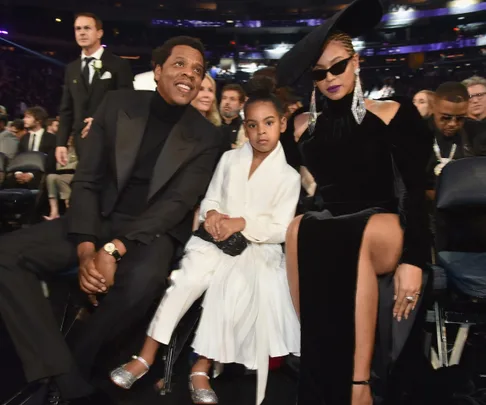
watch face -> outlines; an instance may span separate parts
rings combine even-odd
[[[112,243],[108,243],[104,245],[104,249],[107,253],[111,254],[116,250],[116,246]]]

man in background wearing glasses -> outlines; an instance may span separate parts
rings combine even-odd
[[[444,166],[451,161],[476,155],[471,145],[469,135],[464,128],[468,111],[469,94],[465,86],[457,82],[446,82],[438,87],[435,94],[435,101],[432,115],[429,119],[429,124],[435,133],[434,147],[431,153],[431,158],[427,170],[428,182],[427,195],[430,200],[435,200],[435,188],[437,179]]]
[[[474,76],[462,82],[462,83],[467,89],[470,97],[469,102],[468,117],[473,120],[486,122],[486,79],[482,77],[478,76]]]

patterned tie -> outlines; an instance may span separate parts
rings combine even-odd
[[[85,84],[88,89],[90,85],[90,73],[89,66],[90,62],[94,60],[96,58],[90,57],[85,57],[84,60],[85,64],[82,73],[83,79]]]

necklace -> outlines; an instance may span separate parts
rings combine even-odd
[[[451,161],[452,161],[455,154],[457,148],[457,144],[454,143],[451,148],[451,150],[448,158],[444,158],[441,153],[440,148],[437,142],[437,139],[435,139],[433,148],[436,156],[439,163],[435,166],[434,171],[435,175],[438,176],[440,175],[444,167]]]

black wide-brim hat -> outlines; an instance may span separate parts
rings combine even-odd
[[[353,38],[361,35],[374,28],[380,21],[383,15],[383,7],[380,0],[355,0],[345,8],[335,14],[321,25],[312,31],[282,57],[277,67],[277,76],[278,86],[291,86],[316,64],[322,53],[324,44],[331,33],[338,31],[344,32]]]

